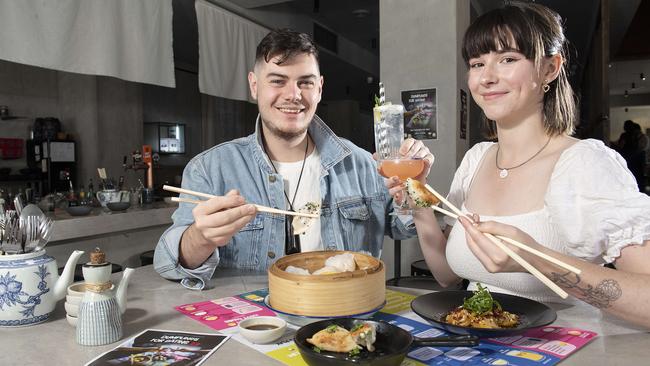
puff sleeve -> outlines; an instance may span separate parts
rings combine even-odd
[[[630,244],[641,244],[650,238],[650,197],[638,191],[637,185],[624,160],[621,156],[598,140],[582,140],[564,152],[558,161],[552,175],[546,197],[546,204],[549,209],[550,220],[558,229],[562,238],[566,241],[565,253],[596,263],[609,263],[619,257],[622,249]]]

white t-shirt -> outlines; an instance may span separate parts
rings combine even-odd
[[[515,226],[531,235],[539,243],[554,250],[598,264],[613,262],[620,254],[621,249],[631,244],[640,244],[650,239],[650,197],[639,192],[634,179],[621,156],[596,139],[580,140],[562,153],[555,166],[544,199],[544,207],[539,210],[511,216],[481,216],[482,221],[492,220]],[[523,296],[539,301],[561,302],[560,298],[529,273],[489,273],[468,248],[462,226],[453,219],[445,217],[445,222],[453,227],[447,242],[446,255],[451,269],[459,276],[471,280],[470,289],[474,289],[475,282],[481,282],[491,290]],[[464,203],[476,172],[482,162],[486,152],[494,143],[485,142],[477,144],[467,152],[456,173],[447,199],[466,213]]]
[[[294,210],[299,211],[308,203],[315,203],[320,207],[321,203],[320,184],[321,167],[320,162],[320,154],[315,147],[313,151],[306,159],[303,174],[299,186],[297,186],[303,161],[293,162],[289,163],[272,161],[278,172],[283,178],[285,191],[287,196],[290,200],[294,200],[294,194],[296,194],[293,206]],[[319,219],[313,219],[306,232],[300,235],[301,252],[321,250],[323,249],[321,241],[320,228],[321,224]],[[297,216],[294,220],[298,220]],[[287,209],[289,205],[287,202]]]

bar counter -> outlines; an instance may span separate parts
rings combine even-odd
[[[149,266],[136,268],[131,278],[128,290],[127,310],[123,316],[124,336],[120,341],[109,345],[93,347],[81,346],[75,342],[75,329],[68,324],[65,318],[64,301],[60,301],[51,318],[47,322],[29,327],[0,329],[1,339],[0,365],[82,365],[102,353],[113,348],[126,339],[148,328],[189,331],[209,333],[214,331],[174,310],[174,306],[219,298],[268,287],[266,274],[240,272],[229,270],[218,270],[211,284],[211,289],[201,292],[187,290],[177,283],[163,279]],[[650,337],[647,331],[633,328],[587,305],[569,307],[551,303],[559,315],[555,325],[575,327],[593,331],[599,334],[593,341],[564,360],[559,365],[641,365],[648,364]],[[255,366],[262,365],[283,365],[277,361],[234,340],[230,339],[207,360],[205,365]],[[399,291],[420,294],[428,292],[416,289],[392,288]],[[121,274],[114,274],[114,281],[119,280]]]

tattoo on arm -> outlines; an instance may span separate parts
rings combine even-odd
[[[612,279],[603,279],[598,285],[594,286],[587,284],[581,283],[581,279],[579,275],[569,272],[563,274],[552,272],[550,279],[565,289],[572,289],[576,291],[576,296],[586,302],[598,308],[603,309],[610,307],[614,301],[618,300],[622,295],[622,290],[618,282]]]

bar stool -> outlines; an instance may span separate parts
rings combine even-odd
[[[139,258],[140,258],[141,267],[142,266],[149,265],[153,264],[154,250],[150,250],[142,253]]]

